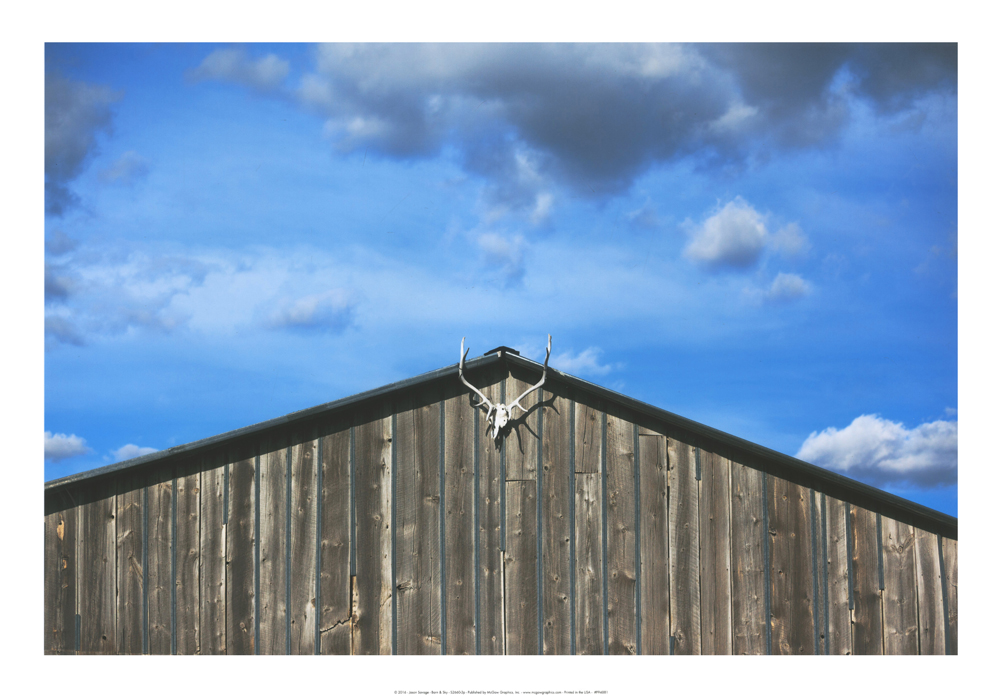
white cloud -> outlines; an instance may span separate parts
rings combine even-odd
[[[343,331],[350,323],[352,313],[356,305],[351,293],[343,289],[333,289],[320,294],[310,295],[286,302],[271,316],[272,326],[308,330],[321,330],[337,332]]]
[[[262,91],[272,90],[279,87],[289,72],[289,62],[273,54],[269,54],[257,60],[249,58],[244,50],[237,49],[218,49],[207,56],[200,65],[189,74],[193,80],[229,80]]]
[[[159,451],[155,448],[147,447],[140,447],[131,443],[123,446],[113,451],[112,453],[116,461],[124,461]]]
[[[525,241],[521,235],[507,237],[494,233],[484,233],[478,237],[477,242],[482,252],[482,258],[483,266],[499,277],[501,282],[508,287],[517,285],[521,282],[525,273],[524,257]]]
[[[613,365],[608,364],[604,365],[599,363],[599,358],[603,351],[597,347],[589,347],[575,355],[570,352],[564,352],[552,358],[551,365],[557,369],[574,375],[595,376],[604,376],[614,369]]]
[[[90,449],[86,444],[86,440],[73,434],[69,435],[59,433],[53,434],[49,431],[44,432],[44,456],[46,460],[55,462],[89,453]]]
[[[768,290],[765,293],[765,299],[770,302],[779,303],[796,300],[805,296],[810,292],[810,284],[797,274],[789,273],[778,273]]]
[[[695,230],[691,241],[684,252],[688,257],[713,269],[728,268],[748,268],[756,263],[767,243],[768,233],[763,216],[741,197],[736,197],[707,218]]]
[[[932,421],[907,430],[903,424],[884,419],[877,415],[861,415],[844,429],[830,427],[820,432],[814,432],[807,438],[796,456],[803,460],[879,486],[891,484],[909,484],[921,487],[929,487],[957,483],[958,453],[958,425],[956,421]]]
[[[805,252],[808,247],[808,241],[800,227],[796,222],[790,223],[776,231],[773,235],[770,242],[771,247],[790,257],[795,257]]]
[[[126,151],[114,163],[100,172],[99,176],[105,183],[131,185],[144,178],[149,172],[149,162],[135,151]]]

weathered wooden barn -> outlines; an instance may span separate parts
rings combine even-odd
[[[45,484],[45,653],[263,654],[957,654],[957,519],[551,369],[544,386],[522,402],[528,408],[494,442],[474,393],[460,383],[455,366],[236,431]],[[467,363],[465,376],[495,402],[519,395],[539,379],[541,366],[503,347]]]

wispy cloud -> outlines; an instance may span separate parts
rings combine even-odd
[[[932,421],[908,430],[903,424],[884,419],[877,415],[861,415],[844,428],[829,427],[820,432],[814,432],[807,438],[796,456],[800,459],[837,471],[878,486],[909,485],[928,487],[957,483],[958,451],[958,425],[956,421]]]
[[[589,347],[576,354],[565,352],[557,355],[551,360],[551,365],[560,370],[574,375],[591,376],[604,376],[614,369],[613,364],[601,364],[600,357],[604,352],[598,347]]]
[[[774,303],[782,303],[799,299],[807,295],[810,291],[811,287],[801,276],[791,273],[778,273],[770,286],[766,291],[764,296],[766,301]]]
[[[521,283],[525,274],[524,255],[526,244],[522,235],[506,236],[494,233],[485,233],[478,236],[477,243],[482,253],[482,263],[484,268],[495,279],[499,280],[504,286],[509,287],[515,286]]]
[[[86,444],[86,440],[73,434],[68,435],[61,433],[54,434],[49,431],[44,432],[44,455],[46,460],[55,462],[89,453],[90,449]]]
[[[287,76],[290,68],[289,62],[273,54],[268,54],[258,59],[251,59],[243,49],[218,49],[209,54],[198,67],[189,72],[188,77],[193,81],[210,80],[221,80],[234,82],[259,91],[269,91],[278,88]]]
[[[350,323],[352,314],[358,303],[347,289],[333,289],[320,294],[310,295],[282,302],[279,309],[272,314],[271,323],[274,327],[301,330],[314,330],[338,333],[345,330]]]
[[[115,461],[123,461],[153,453],[159,451],[155,448],[149,447],[141,447],[130,443],[112,451]]]
[[[134,151],[126,151],[112,164],[99,173],[100,180],[110,184],[132,185],[143,179],[148,175],[150,168],[149,161]]]

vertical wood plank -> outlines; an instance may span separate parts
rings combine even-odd
[[[200,653],[200,523],[201,458],[187,459],[179,466],[177,476],[177,564],[175,582],[176,618],[176,654],[191,655]]]
[[[412,394],[404,398],[397,407],[397,479],[397,554],[398,654],[428,655],[441,653],[441,630],[440,609],[441,591],[439,493],[439,393],[426,391],[420,395]]]
[[[818,655],[826,655],[830,653],[829,644],[828,619],[828,594],[827,531],[828,525],[826,508],[825,504],[826,496],[818,491],[813,491],[810,505],[811,513],[814,523],[814,552],[813,556],[815,567],[815,631],[817,650]]]
[[[536,479],[538,470],[538,453],[537,416],[533,407],[537,402],[537,392],[533,392],[522,400],[522,404],[530,413],[524,413],[518,408],[513,409],[515,419],[509,422],[509,427],[503,443],[506,454],[506,479],[511,481]],[[513,367],[506,386],[506,398],[509,403],[538,381],[539,377],[520,367]]]
[[[885,654],[919,654],[918,634],[916,572],[915,555],[915,535],[912,526],[879,515],[882,519],[885,589],[882,598],[883,609],[882,613]]]
[[[846,520],[846,505],[843,501],[826,496],[827,520],[827,556],[829,613],[829,653],[833,655],[847,655],[852,653],[853,649],[850,601],[848,548],[847,536],[849,525]]]
[[[710,452],[701,451],[701,481],[699,489],[701,595],[701,653],[706,654],[732,654],[731,583],[731,529],[730,516],[731,506],[730,461]]]
[[[809,489],[779,478],[769,479],[768,509],[771,546],[771,635],[773,654],[814,654],[813,597]]]
[[[116,499],[117,541],[117,613],[118,631],[117,638],[119,654],[143,654],[143,648],[143,537],[143,479],[131,475],[121,478],[122,491]]]
[[[64,509],[48,513],[45,517],[44,584],[44,605],[45,631],[44,648],[46,654],[71,654],[75,652],[76,580],[76,568],[77,509],[72,505],[69,497],[54,497],[64,502]]]
[[[445,651],[449,655],[476,654],[474,555],[475,536],[474,507],[473,430],[474,412],[469,395],[464,393],[445,398],[445,491],[445,612],[446,628]],[[437,425],[429,424],[428,429],[436,431]]]
[[[853,581],[853,597],[854,605],[852,617],[853,654],[878,655],[883,654],[883,639],[881,619],[881,592],[879,588],[878,572],[877,525],[875,513],[851,504],[851,517]]]
[[[640,539],[641,561],[640,583],[641,587],[641,627],[642,653],[646,655],[663,655],[669,653],[669,641],[670,633],[668,549],[668,478],[666,437],[659,435],[640,435],[639,440],[640,497],[641,523],[637,524]]]
[[[170,467],[160,467],[151,475],[152,481],[148,488],[148,498],[149,512],[147,518],[148,529],[148,617],[149,653],[156,655],[171,655],[171,603],[173,583],[171,566],[172,558],[172,513],[174,468]]]
[[[602,485],[600,472],[576,473],[575,479],[576,559],[575,595],[576,615],[576,654],[602,655],[604,651],[603,628],[603,582],[602,559]]]
[[[699,493],[696,479],[695,448],[678,440],[668,438],[669,468],[669,527],[670,599],[672,634],[674,638],[674,655],[701,654],[700,612],[701,608],[699,574],[700,570]]]
[[[254,594],[255,550],[254,546],[255,484],[255,459],[251,458],[235,459],[229,468],[229,511],[226,532],[227,541],[226,594],[226,650],[227,654],[246,655],[255,653],[254,615],[255,607]]]
[[[285,576],[286,558],[285,545],[287,448],[274,449],[274,445],[262,443],[259,464],[260,470],[259,545],[259,583],[258,587],[259,603],[258,641],[260,645],[256,654],[286,654],[286,615]]]
[[[213,453],[203,458],[203,465],[200,507],[201,511],[200,522],[200,653],[206,655],[227,654],[226,635],[226,560],[227,526],[225,521],[224,480],[227,467],[225,454]]]
[[[540,474],[542,499],[541,543],[543,643],[542,654],[571,654],[570,523],[570,489],[569,472],[570,466],[571,402],[562,386],[555,391],[544,388],[544,401],[540,409],[542,413],[543,466]]]
[[[637,633],[636,588],[637,582],[636,559],[635,489],[633,424],[621,416],[609,412],[607,424],[607,553],[609,654],[637,654]]]
[[[353,654],[391,654],[392,615],[391,524],[391,414],[389,405],[381,404],[369,413],[373,417],[356,428],[356,512],[358,605],[357,624],[353,630]]]
[[[915,554],[919,635],[919,644],[920,654],[929,655],[945,655],[945,626],[943,597],[937,535],[917,528],[915,532]]]
[[[762,476],[759,471],[732,461],[731,466],[732,580],[733,584],[732,600],[734,633],[733,653],[764,655],[768,653],[766,631],[768,612],[765,607],[765,558],[763,548]]]
[[[352,596],[350,562],[351,517],[350,460],[350,428],[340,425],[324,427],[321,439],[321,482],[320,613],[321,654],[347,655],[352,653]]]
[[[114,654],[117,649],[116,630],[116,565],[116,524],[115,520],[116,498],[107,482],[98,482],[86,489],[84,500],[79,507],[81,550],[79,574],[81,627],[80,632],[80,653]]]
[[[507,547],[504,557],[504,572],[506,653],[510,655],[529,655],[538,654],[536,557],[537,553],[537,497],[535,480],[509,481],[505,484],[507,505],[506,532]]]
[[[575,396],[576,400],[575,413],[576,417],[575,426],[575,473],[600,473],[601,467],[601,450],[603,425],[602,418],[602,408],[594,398],[585,392],[577,391]]]
[[[500,655],[505,654],[503,582],[503,573],[501,553],[501,497],[504,486],[501,473],[501,451],[490,435],[490,427],[483,409],[478,408],[475,426],[478,431],[479,463],[479,478],[478,539],[480,572],[479,631],[481,654],[490,655]],[[477,387],[494,403],[500,402],[502,384],[507,373],[503,372],[500,364],[494,364],[481,373],[475,373],[470,380]]]
[[[944,537],[942,541],[942,545],[944,560],[944,576],[946,580],[947,602],[947,622],[948,642],[947,653],[951,655],[958,655],[958,560],[957,541]]]
[[[290,482],[291,486],[290,579],[291,583],[289,619],[290,629],[290,653],[297,655],[310,655],[315,653],[317,616],[317,487],[317,440],[313,437],[316,433],[312,430],[309,435],[301,433],[293,436]]]

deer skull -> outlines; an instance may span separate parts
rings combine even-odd
[[[500,403],[494,404],[478,389],[468,382],[463,375],[463,371],[466,354],[470,349],[464,350],[465,336],[461,341],[461,359],[459,365],[459,379],[479,396],[481,400],[475,407],[486,406],[488,420],[491,426],[491,437],[496,440],[513,416],[512,412],[516,406],[526,413],[527,409],[521,405],[520,401],[535,390],[543,386],[546,378],[547,367],[551,350],[551,338],[549,334],[545,361],[543,367],[543,374],[539,382],[525,391],[516,399],[507,405]]]

